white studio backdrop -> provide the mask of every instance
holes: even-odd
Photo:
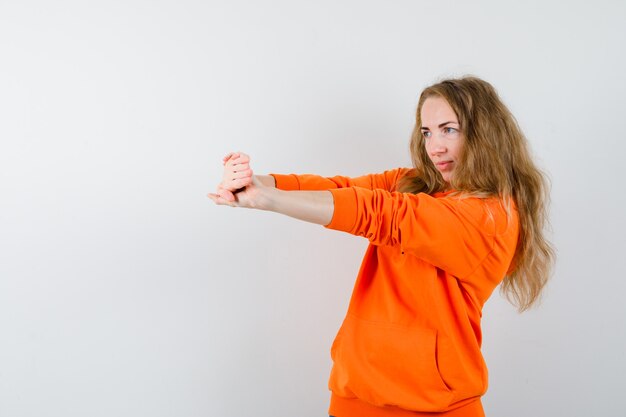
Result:
[[[520,315],[496,293],[483,311],[484,351],[490,371],[490,389],[483,399],[488,417],[621,416],[626,361],[624,235],[623,156],[626,152],[623,118],[626,90],[626,4],[622,1],[316,1],[0,1],[0,417],[113,416],[317,417],[327,415],[329,348],[344,315],[366,241],[269,213],[214,206],[205,196],[220,181],[222,155],[234,149],[250,153],[256,173],[281,172],[357,175],[409,164],[408,142],[420,89],[444,77],[474,74],[493,83],[528,135],[538,162],[551,176],[553,240],[559,252],[555,274],[539,309]]]

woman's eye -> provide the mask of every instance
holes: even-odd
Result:
[[[424,138],[428,138],[430,137],[432,133],[429,131],[422,131]]]
[[[447,133],[447,134],[456,132],[456,129],[450,127],[446,127],[445,129],[444,127],[444,132]]]

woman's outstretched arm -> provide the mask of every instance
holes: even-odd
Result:
[[[256,176],[251,176],[251,183],[242,190],[234,194],[235,199],[231,201],[219,194],[207,194],[217,204],[271,211],[292,217],[301,220],[326,226],[331,222],[334,212],[334,202],[330,191],[285,191],[269,186],[264,185]]]
[[[326,225],[331,221],[334,210],[333,196],[327,191],[285,191],[277,189],[274,177],[269,175],[255,176],[250,168],[250,157],[242,152],[230,153],[223,158],[224,171],[222,180],[218,186],[215,194],[207,194],[216,204],[258,209],[272,211],[309,222]]]

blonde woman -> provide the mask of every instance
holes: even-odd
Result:
[[[371,242],[365,254],[346,316],[331,349],[333,364],[329,385],[332,393],[329,414],[338,417],[413,417],[423,416],[462,417],[484,416],[481,399],[487,388],[487,369],[481,353],[481,307],[499,284],[503,293],[523,312],[537,301],[550,273],[554,253],[545,235],[547,192],[544,177],[532,161],[526,140],[514,118],[489,83],[474,77],[444,80],[425,89],[420,96],[410,146],[413,168],[401,168],[355,178],[305,175],[253,175],[248,155],[235,152],[224,157],[224,175],[216,193],[208,196],[217,204],[268,210],[367,238]]]

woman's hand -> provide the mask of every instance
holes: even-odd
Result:
[[[252,179],[253,173],[249,165],[250,158],[247,154],[239,152],[231,152],[224,157],[223,160],[224,169],[222,181],[218,186],[216,195],[229,202],[236,202],[235,192],[236,193],[252,183]]]
[[[334,211],[334,203],[332,194],[328,191],[285,191],[277,189],[274,177],[270,176],[255,176],[250,168],[248,155],[241,153],[230,153],[223,158],[224,172],[222,181],[218,186],[216,193],[209,193],[208,197],[218,205],[227,205],[233,207],[242,207],[273,211],[282,214],[302,220],[322,225],[328,225],[332,219]]]
[[[228,191],[218,187],[218,192],[214,194],[209,192],[208,197],[219,205],[227,205],[233,207],[255,208],[260,209],[265,209],[263,202],[267,201],[267,194],[271,188],[263,185],[254,175],[251,179],[251,183],[241,190],[233,194]],[[230,199],[224,195],[227,191],[234,198]]]

